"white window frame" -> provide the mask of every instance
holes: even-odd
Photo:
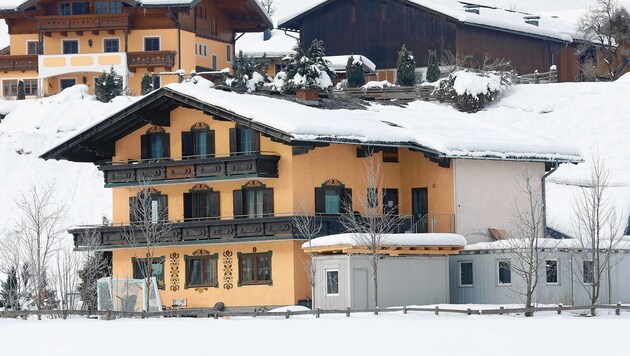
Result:
[[[80,39],[78,38],[68,38],[66,39],[62,39],[60,43],[61,44],[61,48],[60,48],[62,56],[63,55],[74,55],[72,54],[68,54],[64,53],[64,44],[65,42],[69,42],[76,41],[77,43],[77,53],[75,54],[81,54],[81,46]]]
[[[325,290],[326,296],[339,296],[340,294],[340,282],[339,280],[340,272],[338,268],[334,268],[330,269],[325,269]],[[337,293],[329,293],[328,288],[328,273],[330,272],[337,272]]]
[[[146,44],[145,38],[158,38],[159,47],[158,51],[162,51],[163,49],[161,37],[161,35],[148,35],[142,37],[142,45],[143,51],[147,51],[145,46]]]
[[[497,286],[502,287],[507,286],[511,286],[512,277],[511,260],[509,259],[498,259],[495,264],[496,276],[496,280]],[[510,267],[510,283],[501,283],[500,278],[500,262],[508,262]]]
[[[121,44],[122,42],[120,37],[106,37],[102,38],[102,53],[120,53],[121,51]],[[118,40],[118,52],[105,52],[105,41],[108,40]]]
[[[207,57],[207,44],[196,42],[195,45],[195,52],[197,56],[203,57]]]
[[[474,268],[473,261],[471,260],[461,260],[463,261],[458,261],[458,286],[461,288],[470,288],[474,287]],[[465,263],[470,263],[473,273],[473,283],[469,284],[462,284],[462,274],[461,265]]]
[[[559,286],[560,284],[560,264],[557,258],[546,258],[545,261],[545,279],[546,285],[555,286]],[[547,261],[555,261],[556,263],[556,274],[557,282],[548,282],[547,279]]]

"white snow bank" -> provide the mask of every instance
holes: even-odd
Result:
[[[506,250],[518,248],[525,248],[529,245],[527,239],[506,239],[496,241],[471,244],[466,246],[465,250],[475,251],[494,250]],[[567,249],[571,250],[580,249],[583,247],[579,240],[575,239],[560,239],[540,238],[538,241],[538,245],[540,249]],[[613,248],[619,250],[630,250],[630,237],[624,237],[613,240],[612,244]],[[606,242],[605,241],[600,243],[600,248],[607,249],[611,245],[610,241]]]
[[[376,66],[371,60],[366,57],[362,55],[338,55],[336,56],[326,56],[322,58],[329,62],[329,66],[333,71],[345,73],[348,59],[352,56],[355,64],[358,63],[362,65],[370,72],[376,72]]]
[[[467,244],[466,239],[462,236],[457,234],[437,233],[427,233],[421,234],[410,233],[406,234],[388,234],[383,236],[381,246],[464,246]],[[360,246],[367,245],[360,235],[351,233],[345,233],[343,234],[329,235],[316,238],[302,244],[303,249],[311,247],[323,247],[343,245]]]
[[[458,71],[452,75],[455,79],[453,86],[458,95],[462,95],[469,94],[473,96],[477,96],[480,94],[486,94],[490,92],[501,92],[506,88],[501,82],[501,78],[494,74],[489,73],[485,74],[481,74],[467,71]]]
[[[394,87],[395,85],[385,80],[382,81],[370,81],[361,87],[363,90],[376,89],[382,89],[388,87]]]
[[[269,312],[284,312],[289,311],[293,312],[300,311],[310,311],[312,310],[308,308],[303,306],[289,305],[291,306],[287,306],[279,307],[269,310]]]

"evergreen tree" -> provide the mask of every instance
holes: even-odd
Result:
[[[298,43],[294,49],[295,53],[284,58],[283,61],[286,67],[285,71],[287,75],[287,79],[284,86],[283,91],[288,94],[294,93],[296,89],[301,89],[326,88],[332,85],[331,79],[335,76],[334,72],[330,69],[329,64],[323,57],[325,56],[325,50],[322,41],[315,39],[312,42],[308,50],[304,53]]]
[[[19,297],[19,285],[17,273],[17,269],[13,266],[9,271],[6,281],[2,282],[0,293],[0,300],[6,310],[20,310]]]
[[[404,44],[401,49],[398,53],[397,68],[397,84],[403,86],[413,86],[415,83],[415,61],[411,52],[407,50]]]
[[[20,79],[19,81],[18,79],[17,92],[17,100],[24,100],[25,98],[25,92],[24,81]]]
[[[242,51],[240,51],[233,59],[233,63],[232,67],[233,71],[233,78],[225,80],[225,84],[229,84],[233,88],[254,91],[261,85],[258,81],[254,87],[248,86],[248,81],[254,77],[254,73],[257,73],[264,78],[269,67],[269,62],[267,59],[265,54],[260,58],[256,58],[244,55]]]
[[[97,302],[97,283],[98,279],[108,276],[109,272],[107,263],[103,257],[102,252],[95,252],[95,254],[89,256],[86,260],[83,268],[78,271],[78,275],[81,280],[77,288],[86,309],[89,310],[97,310],[98,307]]]
[[[440,71],[438,63],[437,55],[435,50],[429,50],[428,65],[426,77],[427,82],[436,82],[440,77]]]
[[[109,73],[104,71],[96,80],[94,86],[94,92],[97,99],[102,102],[106,103],[110,102],[113,98],[117,96],[122,95],[123,90],[122,85],[122,78],[117,76],[112,66]]]
[[[355,62],[353,55],[351,55],[348,60],[346,67],[346,73],[347,83],[348,87],[362,87],[365,83],[365,76],[363,66],[360,60]]]
[[[145,95],[150,93],[150,92],[154,90],[153,85],[154,79],[154,75],[148,72],[143,75],[141,82],[141,95]]]

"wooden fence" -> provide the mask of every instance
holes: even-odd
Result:
[[[322,314],[343,314],[347,317],[359,313],[372,313],[376,315],[383,313],[401,312],[405,314],[412,312],[426,312],[435,314],[448,313],[472,315],[502,315],[547,312],[555,312],[560,315],[563,311],[582,311],[590,313],[597,310],[614,310],[616,315],[620,315],[622,310],[630,312],[630,305],[623,305],[619,303],[614,305],[565,306],[561,304],[553,306],[526,308],[508,308],[500,307],[496,309],[473,309],[469,308],[463,309],[432,307],[403,307],[379,309],[321,309],[297,311],[221,311],[213,309],[177,309],[154,312],[93,311],[71,310],[18,310],[0,311],[0,318],[21,318],[26,319],[31,316],[46,316],[65,319],[70,316],[81,316],[85,317],[96,316],[102,317],[107,320],[112,320],[118,318],[136,318],[171,317],[221,318],[238,317],[284,317],[289,320],[290,316],[307,315],[312,315],[319,319]]]

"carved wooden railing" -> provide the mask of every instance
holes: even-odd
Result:
[[[38,29],[41,31],[75,31],[106,30],[125,29],[129,27],[129,15],[125,13],[123,14],[101,15],[90,14],[86,15],[58,16],[45,16],[37,17]]]
[[[175,59],[176,51],[144,51],[142,52],[128,52],[127,57],[128,65],[130,69],[142,67],[159,67],[172,68],[175,63]]]
[[[4,55],[0,57],[0,71],[23,70],[23,71],[30,70],[38,70],[38,60],[37,55]]]

